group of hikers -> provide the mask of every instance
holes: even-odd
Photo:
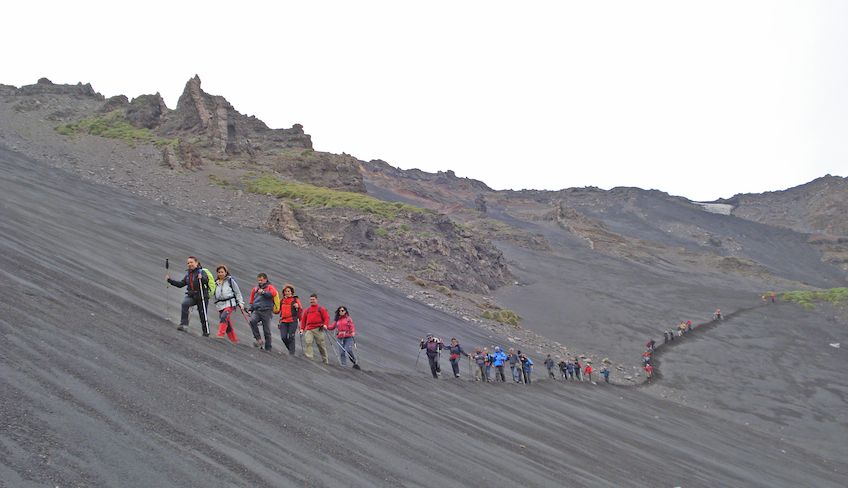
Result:
[[[295,334],[300,335],[304,354],[308,359],[313,359],[316,346],[324,363],[329,364],[327,342],[335,342],[338,349],[340,365],[346,366],[348,358],[355,369],[360,369],[355,356],[355,325],[346,306],[338,306],[332,321],[326,308],[319,304],[317,293],[310,294],[308,307],[304,308],[292,284],[284,284],[282,294],[271,284],[266,273],[257,274],[257,284],[251,289],[247,303],[238,285],[225,264],[217,265],[215,277],[209,270],[202,267],[196,257],[190,255],[187,259],[187,271],[182,279],[176,280],[166,273],[166,281],[177,288],[187,288],[181,307],[181,315],[178,330],[185,331],[189,324],[189,312],[192,307],[197,307],[203,337],[211,336],[206,306],[213,301],[219,314],[218,331],[214,337],[218,339],[228,338],[234,344],[239,342],[232,324],[232,315],[238,308],[249,324],[254,340],[253,345],[263,351],[272,351],[271,323],[275,316],[280,316],[277,325],[283,343],[291,355],[295,354],[296,348]],[[329,331],[335,331],[335,337],[331,336]]]
[[[505,371],[506,365],[509,364],[511,381],[521,384],[532,384],[532,371],[534,363],[530,357],[518,350],[510,347],[506,352],[500,346],[492,346],[491,353],[488,347],[476,347],[473,353],[467,353],[456,338],[451,338],[449,346],[431,333],[419,342],[420,351],[425,351],[433,378],[441,377],[440,359],[442,350],[448,351],[454,378],[461,378],[460,369],[461,359],[466,358],[473,373],[475,381],[490,382],[507,382]],[[577,357],[557,362],[548,354],[544,362],[550,379],[556,379],[555,368],[559,369],[562,381],[592,381],[593,367],[588,359],[583,366]],[[610,371],[606,363],[600,372],[608,384]]]

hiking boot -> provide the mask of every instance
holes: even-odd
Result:
[[[352,365],[353,369],[357,370],[361,370],[360,366],[356,363]]]
[[[223,335],[216,335],[212,337],[215,339],[225,339],[225,336]]]
[[[187,327],[181,324],[177,326],[177,330],[180,331],[185,331]]]
[[[259,347],[263,345],[263,341],[259,339],[255,339],[253,343],[253,346],[258,348]]]
[[[202,336],[204,337],[208,337],[211,335],[208,332],[207,333],[203,333]]]

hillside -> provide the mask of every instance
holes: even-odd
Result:
[[[466,345],[505,341],[461,320],[410,299],[315,254],[262,232],[238,227],[89,182],[0,147],[0,191],[3,196],[0,235],[3,306],[0,329],[6,345],[0,354],[0,414],[4,420],[0,480],[9,487],[53,486],[429,486],[434,472],[455,484],[478,487],[505,482],[535,486],[615,487],[620,486],[841,486],[846,473],[844,409],[834,409],[821,395],[844,399],[848,387],[839,372],[845,368],[845,356],[825,343],[844,334],[826,320],[827,310],[799,316],[795,305],[779,305],[765,322],[756,314],[743,314],[714,329],[708,337],[680,343],[661,358],[667,380],[645,389],[545,381],[539,367],[534,386],[488,385],[461,380],[434,381],[415,365],[416,341],[426,331],[461,337]],[[260,353],[247,345],[233,346],[198,337],[196,323],[189,334],[178,332],[165,318],[181,294],[163,283],[162,257],[178,258],[192,250],[207,264],[225,261],[245,284],[257,270],[268,271],[273,282],[295,281],[303,293],[317,289],[325,305],[348,304],[359,323],[363,372],[320,366],[300,359]],[[705,373],[699,341],[709,350],[717,340],[734,372]],[[793,348],[785,351],[751,337],[739,337],[741,330],[764,326]],[[737,391],[752,383],[775,394],[732,402]],[[795,341],[781,332],[793,329],[798,320],[808,320],[806,331],[815,341]],[[793,365],[791,374],[776,368],[792,357],[822,359]],[[752,340],[776,354],[745,353]],[[242,340],[249,335],[242,321],[235,325]]]

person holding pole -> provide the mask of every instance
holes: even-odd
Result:
[[[188,256],[187,261],[187,271],[182,280],[172,280],[169,272],[165,274],[167,282],[178,288],[187,288],[185,296],[181,304],[181,318],[177,329],[184,332],[189,324],[189,311],[192,306],[197,306],[203,337],[209,337],[209,329],[207,313],[207,306],[210,294],[214,293],[216,286],[212,273],[203,268],[195,256]]]
[[[244,300],[238,285],[235,280],[230,274],[226,265],[222,264],[216,268],[216,289],[213,296],[215,305],[219,313],[219,329],[215,338],[222,339],[226,336],[233,344],[237,344],[238,340],[232,325],[231,316],[232,312],[237,308],[244,312]]]
[[[312,293],[309,298],[310,306],[304,310],[301,318],[301,322],[299,332],[302,336],[305,342],[303,347],[305,356],[309,359],[313,359],[313,341],[318,349],[324,364],[329,364],[324,335],[321,331],[329,325],[329,315],[327,310],[318,303],[318,297],[316,293]]]
[[[257,285],[251,290],[248,309],[251,313],[249,324],[254,338],[254,346],[266,351],[272,351],[272,337],[270,329],[272,316],[280,312],[281,301],[278,292],[268,279],[266,273],[259,273],[257,276]],[[262,330],[263,336],[260,336],[259,327],[259,323],[262,323]]]
[[[341,306],[336,309],[334,322],[330,323],[327,329],[336,331],[336,342],[339,347],[340,366],[346,366],[349,357],[355,369],[360,369],[356,361],[353,349],[355,341],[354,337],[356,333],[355,325],[346,306]]]

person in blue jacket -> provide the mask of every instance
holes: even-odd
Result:
[[[504,365],[505,361],[507,361],[507,356],[500,347],[496,346],[492,361],[492,365],[496,368],[496,372],[495,376],[496,381],[499,375],[501,382],[505,382]]]
[[[525,384],[531,384],[531,377],[533,362],[526,354],[521,354],[520,358],[522,366],[522,371],[524,379]]]

